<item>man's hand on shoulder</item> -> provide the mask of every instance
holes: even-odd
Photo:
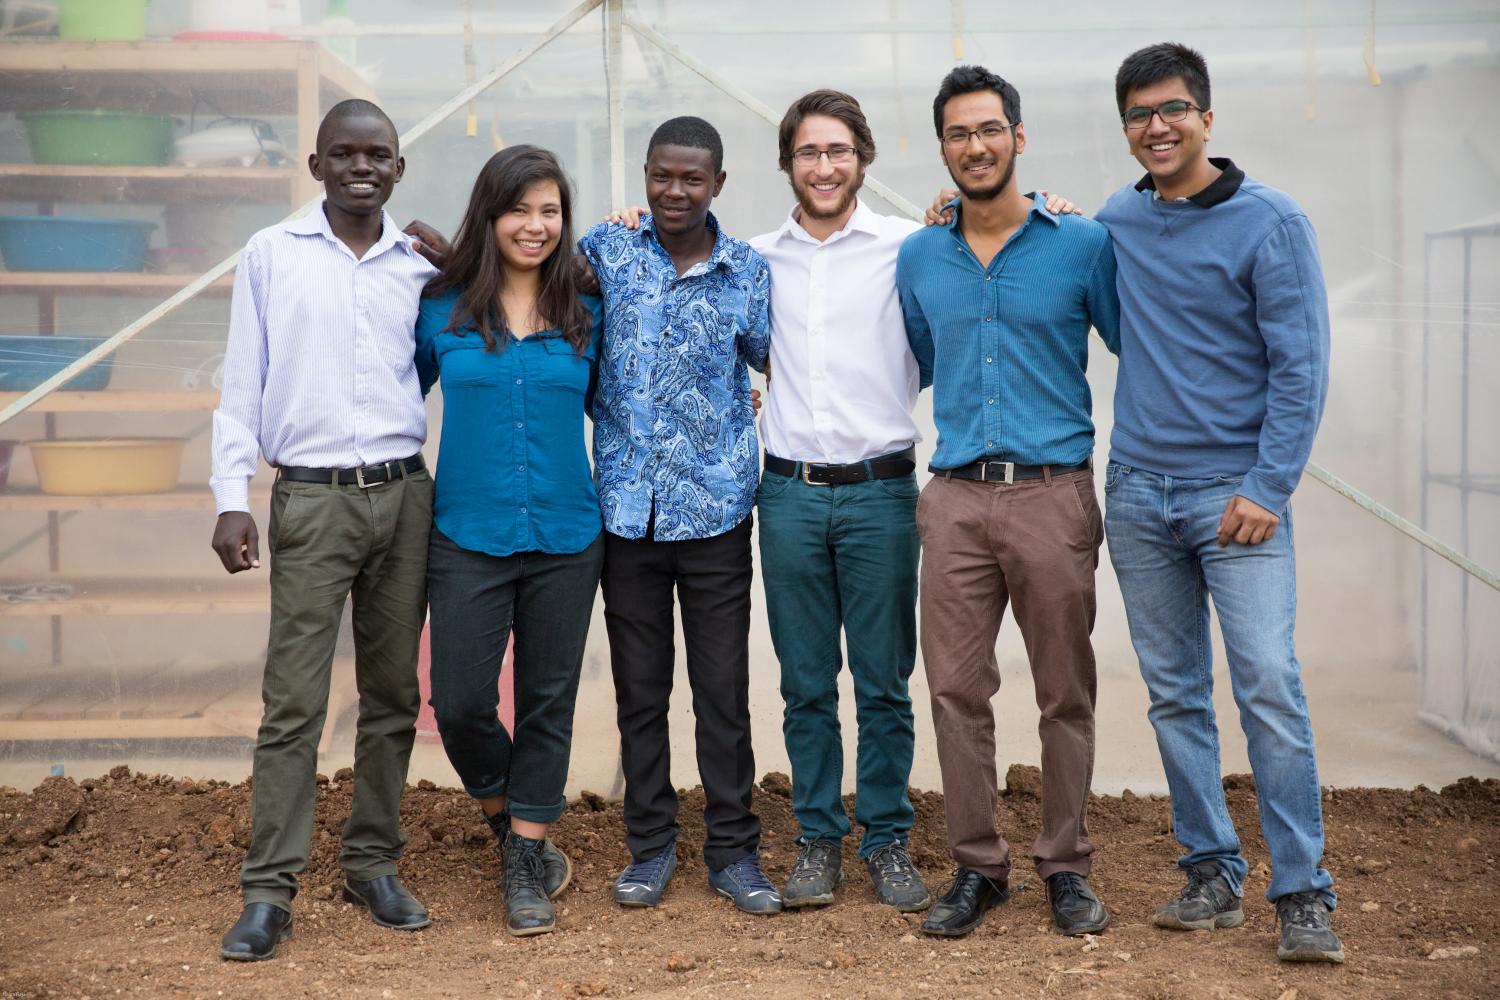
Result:
[[[1272,538],[1279,524],[1279,517],[1242,496],[1236,495],[1230,499],[1221,518],[1217,532],[1219,547],[1225,547],[1231,542],[1243,545],[1257,545]]]
[[[403,233],[412,238],[412,246],[414,250],[435,266],[441,268],[451,252],[451,246],[443,234],[431,226],[420,220],[413,220],[403,229]]]
[[[605,216],[602,221],[607,223],[623,225],[630,230],[637,230],[640,226],[641,218],[648,213],[647,209],[637,206],[630,206],[622,210],[618,209]]]
[[[260,566],[258,550],[258,532],[252,515],[244,511],[226,511],[218,516],[211,544],[227,571],[232,574]]]

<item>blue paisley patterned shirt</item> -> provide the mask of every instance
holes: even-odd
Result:
[[[605,325],[594,405],[594,460],[605,529],[624,538],[643,538],[655,506],[654,540],[673,541],[708,538],[727,532],[750,515],[758,482],[758,445],[747,365],[763,371],[769,349],[769,267],[747,243],[724,234],[711,213],[707,221],[716,238],[710,257],[679,276],[669,253],[658,243],[652,218],[645,215],[637,232],[616,224],[596,224],[579,243],[594,269],[605,304]]]

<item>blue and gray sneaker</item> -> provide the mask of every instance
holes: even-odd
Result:
[[[620,905],[636,907],[648,907],[656,905],[661,899],[669,881],[677,866],[676,847],[675,841],[655,855],[629,865],[615,881],[613,891],[614,900]]]
[[[750,914],[772,914],[782,912],[783,900],[781,895],[765,875],[760,865],[758,853],[752,853],[717,871],[710,871],[709,883],[716,892],[731,899],[737,908]]]

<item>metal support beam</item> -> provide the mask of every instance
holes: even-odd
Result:
[[[626,206],[624,172],[625,161],[623,105],[623,42],[624,0],[604,0],[605,44],[605,63],[608,105],[611,191],[610,209],[619,210]]]

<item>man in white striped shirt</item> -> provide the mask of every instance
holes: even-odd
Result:
[[[219,513],[212,544],[230,574],[259,567],[259,536],[249,509],[249,484],[261,455],[276,470],[268,535],[272,610],[263,692],[265,708],[254,757],[251,842],[241,871],[244,912],[222,941],[221,956],[238,960],[270,959],[289,930],[298,875],[307,865],[315,803],[316,748],[324,725],[333,656],[344,602],[352,595],[360,708],[351,816],[343,830],[340,863],[346,874],[345,899],[368,906],[377,924],[405,930],[427,926],[429,916],[396,878],[396,860],[404,843],[398,816],[420,701],[415,665],[425,609],[426,557],[434,488],[419,450],[426,437],[425,412],[414,363],[414,325],[421,291],[434,270],[414,249],[383,208],[404,169],[394,125],[377,106],[361,100],[335,105],[321,125],[308,169],[325,185],[326,199],[306,217],[260,231],[248,241],[236,273],[220,405],[214,415],[212,488]]]

